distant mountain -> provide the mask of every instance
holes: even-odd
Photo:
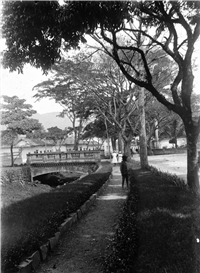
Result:
[[[39,120],[39,122],[43,125],[45,129],[47,129],[51,127],[55,127],[56,126],[61,129],[65,129],[67,127],[71,127],[72,125],[68,117],[65,116],[64,118],[58,117],[59,113],[60,112],[51,112],[49,113],[41,114],[37,113],[33,115],[32,114],[32,118]]]

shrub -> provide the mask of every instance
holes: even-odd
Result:
[[[189,191],[177,181],[175,176],[163,173],[151,167],[151,171],[143,170],[136,170],[131,173],[131,186],[127,201],[124,207],[117,231],[109,247],[105,260],[105,272],[119,273],[145,272],[152,273],[157,272],[162,273],[166,272],[170,273],[179,272],[186,273],[191,272],[195,273],[200,272],[200,249],[198,244],[200,236],[200,199]]]
[[[151,171],[151,172],[157,176],[159,176],[162,180],[162,178],[166,180],[166,181],[170,183],[174,183],[175,185],[179,187],[187,189],[185,188],[187,188],[187,184],[185,183],[184,179],[183,179],[179,177],[175,174],[173,174],[161,171],[156,168],[152,166],[150,166],[146,168]]]
[[[84,177],[76,182],[65,185],[58,189],[55,189],[50,192],[41,194],[16,203],[2,209],[1,217],[2,221],[2,243],[1,256],[2,272],[9,269],[13,269],[12,273],[17,265],[40,247],[42,243],[46,243],[47,239],[53,236],[61,224],[69,215],[69,214],[74,212],[95,192],[100,188],[109,177],[110,173],[109,172],[105,173],[95,173]]]
[[[1,183],[11,183],[15,182],[26,183],[26,182],[31,180],[31,174],[30,167],[28,166],[21,166],[23,167],[12,168],[14,167],[6,168],[2,168],[1,173],[1,177],[0,175],[1,181]]]
[[[133,195],[129,194],[126,202],[123,208],[122,212],[122,216],[119,220],[119,224],[117,230],[113,239],[111,243],[108,247],[108,253],[105,258],[105,272],[113,272],[128,273],[129,271],[130,265],[133,261],[133,257],[137,254],[138,246],[138,234],[136,222],[137,209],[138,201],[138,197],[137,190],[134,184],[134,178],[133,173],[134,172],[130,171],[130,176],[131,186],[135,194]]]

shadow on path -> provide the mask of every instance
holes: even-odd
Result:
[[[123,190],[121,186],[121,176],[119,166],[113,167],[113,174],[108,185],[97,199],[95,203],[77,224],[74,225],[71,229],[61,240],[56,250],[52,254],[47,261],[40,266],[36,272],[41,273],[59,273],[63,272],[68,273],[94,273],[103,272],[102,265],[106,249],[116,230],[118,220],[120,216],[122,207],[127,195],[127,189]]]

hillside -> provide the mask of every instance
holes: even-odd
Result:
[[[40,120],[39,121],[44,127],[46,129],[48,128],[57,126],[58,128],[63,129],[66,127],[72,126],[70,121],[68,117],[63,118],[56,116],[59,115],[59,112],[51,112],[49,113],[41,114],[37,113],[32,116],[32,118],[36,119]]]

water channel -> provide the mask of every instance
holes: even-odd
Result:
[[[34,181],[40,181],[41,184],[45,184],[55,188],[55,187],[63,185],[74,181],[78,179],[79,179],[82,174],[78,173],[66,172],[59,173],[61,172],[56,172],[58,173],[50,173],[37,176],[34,179]]]

